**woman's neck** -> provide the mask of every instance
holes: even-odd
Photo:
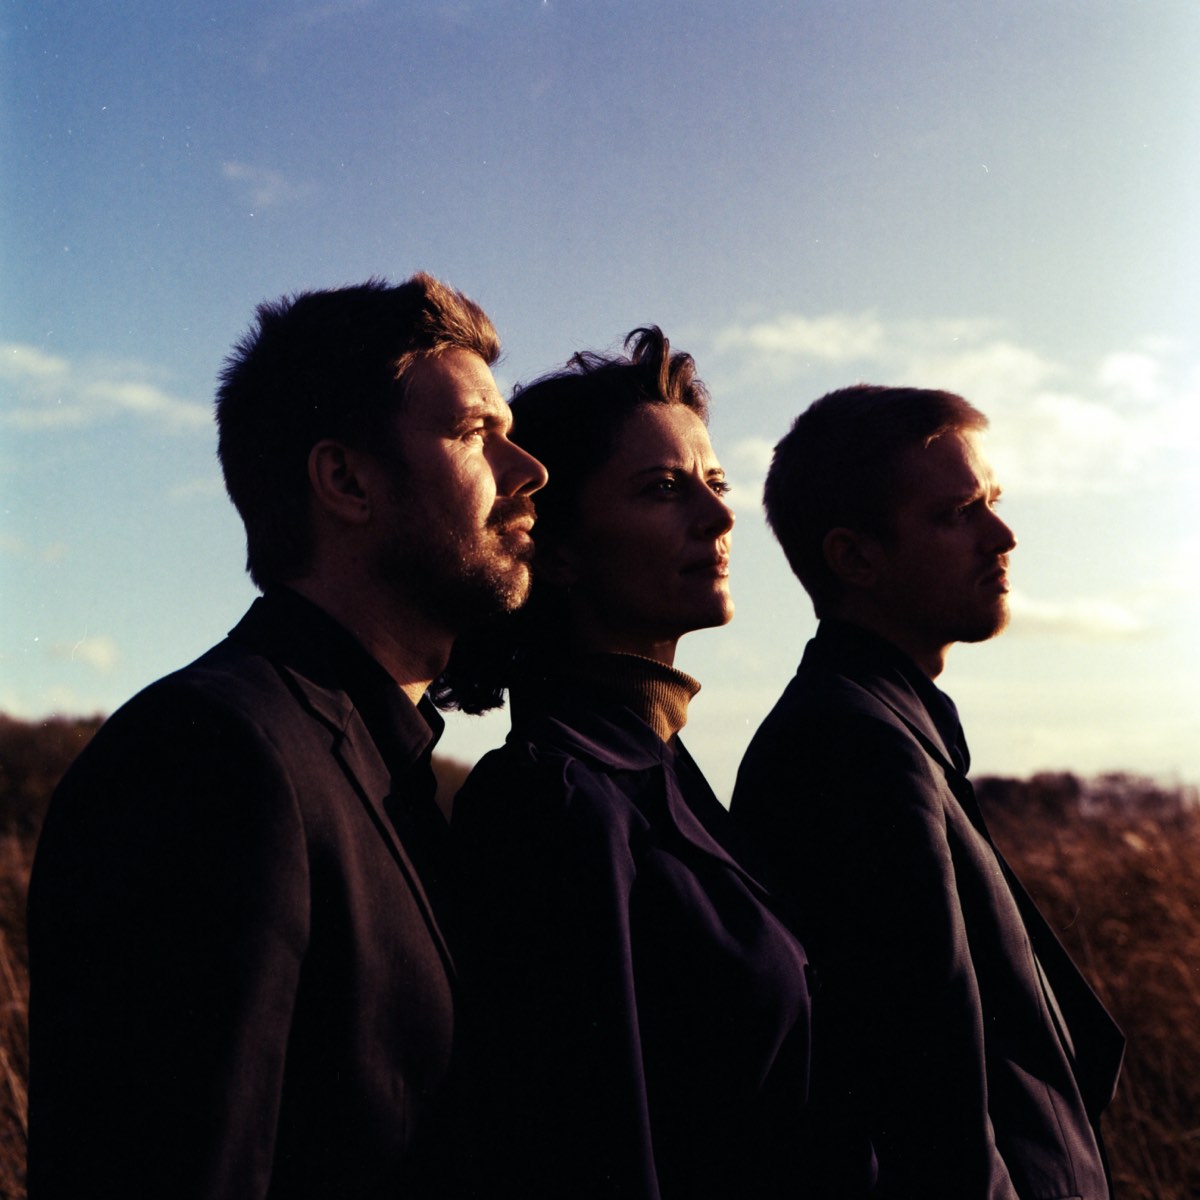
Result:
[[[566,673],[601,688],[635,712],[664,741],[669,741],[686,723],[689,702],[701,688],[697,680],[667,663],[639,654],[620,651],[584,652],[573,658],[566,668]]]

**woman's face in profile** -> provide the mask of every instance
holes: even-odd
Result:
[[[580,495],[579,520],[556,554],[570,588],[570,610],[582,645],[587,649],[629,652],[672,663],[676,639],[690,630],[726,624],[734,612],[729,590],[730,533],[734,518],[724,499],[728,486],[702,419],[683,405],[644,404],[623,425],[613,455],[585,482]]]

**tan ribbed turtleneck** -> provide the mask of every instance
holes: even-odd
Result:
[[[599,686],[635,712],[665,743],[686,725],[688,703],[701,689],[699,682],[684,672],[652,659],[628,653],[595,653],[580,657],[571,664],[571,673],[582,680]]]

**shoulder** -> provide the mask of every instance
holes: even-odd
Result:
[[[112,714],[64,775],[55,794],[48,819],[47,840],[58,830],[90,828],[97,824],[140,830],[198,829],[202,824],[240,828],[248,836],[250,825],[293,829],[300,820],[301,796],[333,785],[340,772],[332,752],[334,737],[303,705],[271,662],[224,642],[195,662],[151,684]]]
[[[238,879],[264,894],[271,890],[271,880],[300,878],[306,836],[300,793],[304,772],[279,738],[270,735],[270,718],[256,711],[252,693],[239,697],[231,682],[216,683],[227,671],[206,658],[154,683],[116,710],[64,775],[50,802],[35,861],[38,886],[32,894],[43,903],[71,905],[73,881],[89,880],[91,894],[132,902],[139,886],[162,901],[176,894],[182,879],[192,882],[219,862],[230,894],[244,895],[231,880]]]
[[[193,752],[215,751],[268,754],[274,750],[290,753],[297,731],[309,728],[314,717],[304,699],[302,685],[272,660],[226,641],[211,649],[194,662],[150,684],[114,712],[102,726],[89,748],[94,756],[140,751],[152,760]]]
[[[504,746],[482,757],[454,801],[454,825],[459,832],[475,838],[502,826],[511,833],[516,828],[533,826],[543,832],[551,828],[584,836],[627,836],[634,826],[645,825],[635,800],[643,789],[662,777],[659,765],[646,761],[631,767],[628,759],[591,739],[580,744],[570,730],[550,722],[511,734]]]
[[[869,821],[882,814],[890,827],[906,810],[935,818],[950,790],[943,769],[900,715],[862,683],[829,671],[801,669],[753,736],[739,770],[732,810],[743,819],[760,811],[791,812],[792,818],[821,823]]]
[[[800,667],[753,737],[748,756],[804,751],[808,757],[833,758],[855,747],[902,755],[925,754],[911,730],[897,712],[862,683],[830,671]]]

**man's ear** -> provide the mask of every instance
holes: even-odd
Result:
[[[882,548],[877,539],[845,527],[835,527],[827,532],[822,543],[824,560],[831,571],[845,587],[861,590],[873,587],[878,577],[879,559]]]
[[[350,524],[364,524],[370,519],[371,507],[369,480],[363,469],[368,465],[366,456],[332,439],[324,439],[313,446],[308,456],[308,476],[316,504],[335,519]]]

